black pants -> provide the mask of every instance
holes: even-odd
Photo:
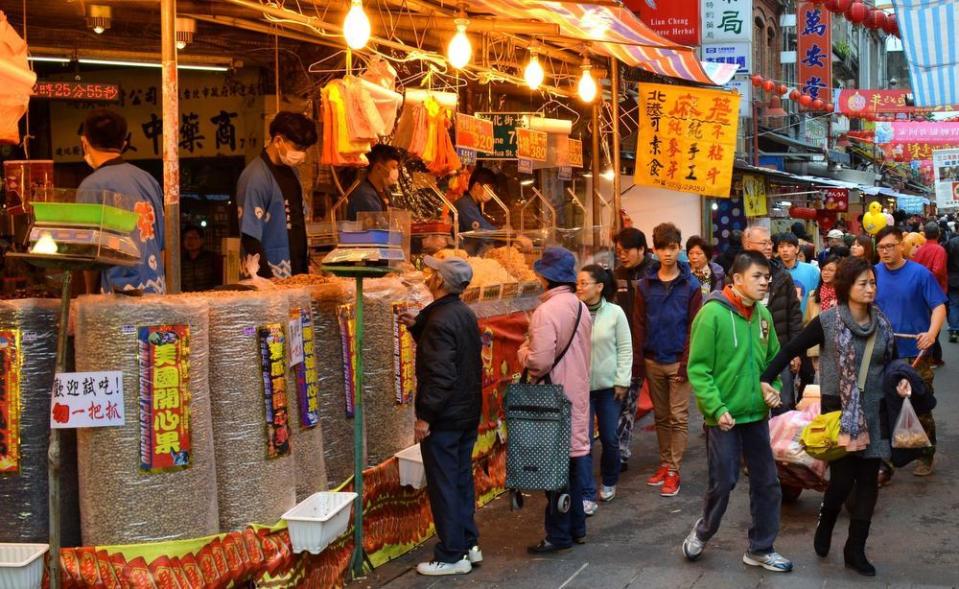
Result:
[[[862,458],[848,455],[830,463],[830,481],[824,496],[823,505],[825,509],[840,510],[850,493],[854,488],[854,495],[850,513],[851,519],[871,521],[878,494],[878,472],[882,460],[878,458]]]
[[[427,489],[439,541],[434,550],[434,560],[439,562],[454,563],[462,559],[477,542],[478,533],[474,519],[475,503],[475,494],[471,456],[477,437],[477,431],[434,431],[420,443],[427,480]]]

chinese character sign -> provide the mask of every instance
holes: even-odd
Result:
[[[315,347],[314,328],[311,314],[309,309],[292,309],[291,314],[291,325],[296,322],[301,326],[302,348],[303,361],[294,365],[297,389],[297,396],[299,405],[300,427],[304,429],[312,428],[319,424],[319,387],[315,353]]]
[[[959,207],[959,149],[941,149],[933,152],[932,158],[936,193],[936,205],[939,210],[953,210]]]
[[[709,196],[728,197],[734,160],[740,96],[732,92],[689,87],[640,83],[639,88],[640,121],[634,182],[638,184]]]
[[[485,153],[494,153],[494,126],[490,121],[463,114],[456,114],[455,135],[456,139],[455,147]]]
[[[702,30],[702,42],[705,44],[719,41],[744,42],[752,42],[752,0],[702,0],[701,8]]]
[[[763,177],[750,174],[744,174],[742,181],[743,202],[746,217],[759,217],[768,215],[767,206],[767,200],[765,180]]]
[[[651,29],[666,39],[682,45],[695,46],[700,44],[700,0],[626,0],[625,5],[636,14]]]
[[[701,50],[703,61],[719,63],[734,64],[737,66],[736,74],[748,74],[751,70],[752,43],[714,43],[703,45]]]
[[[18,474],[20,466],[20,436],[19,432],[20,414],[20,367],[19,363],[20,333],[16,330],[1,330],[0,335],[0,382],[0,474]]]
[[[291,450],[290,439],[288,397],[286,375],[286,354],[283,324],[268,324],[258,329],[258,339],[259,343],[264,396],[265,416],[267,431],[267,458],[274,458],[289,455]]]
[[[188,467],[191,463],[192,445],[189,383],[190,379],[189,364],[189,325],[164,325],[138,328],[139,372],[140,471],[152,473],[167,472]]]
[[[356,322],[356,315],[355,304],[346,304],[338,306],[337,313],[338,323],[340,331],[343,366],[345,405],[346,417],[353,418],[355,409],[356,375],[356,351],[355,344]]]
[[[547,160],[548,150],[548,133],[524,128],[516,128],[517,152],[517,157],[533,161],[544,162]]]
[[[116,84],[69,81],[38,81],[34,87],[34,97],[63,100],[102,101],[112,102],[120,100],[120,88]]]
[[[414,304],[402,302],[392,304],[393,318],[394,369],[396,404],[407,404],[413,401],[416,386],[415,373],[415,344],[413,338],[408,329],[400,320],[401,315],[408,312],[414,312],[418,309]]]
[[[844,188],[830,188],[824,190],[824,200],[823,204],[824,210],[834,212],[848,212],[849,190]]]
[[[831,12],[820,3],[801,2],[798,9],[797,26],[798,39],[797,58],[797,79],[800,91],[812,97],[828,102],[832,99],[832,73]]]
[[[117,426],[124,426],[123,384],[121,372],[89,372],[85,373],[60,373],[55,375],[52,397],[50,428],[59,429]]]

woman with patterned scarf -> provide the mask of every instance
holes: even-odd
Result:
[[[884,367],[895,359],[896,353],[893,330],[889,321],[873,302],[876,295],[876,281],[873,268],[865,259],[849,257],[839,263],[833,283],[838,304],[812,320],[800,334],[786,345],[773,360],[761,377],[765,392],[790,360],[816,344],[822,347],[820,384],[822,412],[841,411],[839,442],[849,451],[844,457],[830,463],[830,481],[824,496],[814,540],[815,551],[821,558],[828,555],[833,527],[847,496],[855,489],[848,537],[844,550],[845,565],[864,575],[875,576],[875,569],[865,556],[865,546],[878,493],[877,477],[881,461],[890,457],[891,450],[887,420],[882,417],[883,377]],[[904,379],[897,388],[903,398],[912,391]]]
[[[807,305],[803,324],[807,325],[824,311],[836,306],[837,300],[833,281],[839,262],[844,258],[836,255],[829,255],[820,266],[820,282],[816,289],[811,293]],[[808,351],[808,355],[812,360],[815,371],[819,373],[819,359],[820,353],[819,346],[815,346]]]

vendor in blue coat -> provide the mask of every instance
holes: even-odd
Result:
[[[163,251],[164,247],[164,203],[163,192],[157,180],[147,172],[124,161],[121,155],[127,143],[127,122],[119,113],[105,109],[98,109],[91,112],[84,121],[81,142],[85,160],[95,171],[82,181],[77,190],[77,201],[129,207],[140,216],[132,235],[140,254],[140,262],[134,266],[115,266],[100,273],[92,272],[85,273],[86,292],[94,293],[99,275],[99,291],[105,293],[132,290],[139,290],[147,293],[162,294],[166,292]],[[118,193],[124,197],[121,202],[114,202],[108,193]]]
[[[478,167],[473,170],[469,180],[466,193],[454,203],[458,216],[458,226],[460,232],[478,231],[489,231],[499,229],[484,213],[481,207],[492,199],[491,192],[496,190],[497,178],[495,172],[488,168]],[[463,248],[471,255],[476,255],[493,243],[492,240],[468,237],[463,239]],[[518,236],[515,244],[523,251],[530,251],[532,247],[532,242],[524,236]]]
[[[367,154],[368,166],[365,178],[357,184],[348,197],[346,219],[352,221],[356,221],[358,213],[365,212],[386,212],[390,204],[390,189],[399,182],[399,170],[401,155],[397,148],[384,144],[377,144],[372,147],[371,151]]]
[[[309,262],[302,188],[296,167],[305,161],[305,151],[317,142],[316,126],[312,120],[301,114],[281,110],[270,124],[270,144],[243,171],[236,186],[242,245],[245,255],[260,254],[259,276],[285,278],[292,275],[309,273]]]

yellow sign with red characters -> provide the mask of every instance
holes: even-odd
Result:
[[[138,328],[139,360],[139,404],[141,471],[152,473],[166,472],[188,467],[191,463],[190,393],[189,388],[189,325],[164,325]]]
[[[654,186],[677,191],[717,197],[729,197],[735,153],[740,95],[734,92],[667,85],[640,83],[639,88],[639,128],[634,181],[637,185]]]
[[[545,132],[537,131],[520,127],[516,127],[517,155],[518,158],[541,162],[547,161],[548,149],[548,134]]]

